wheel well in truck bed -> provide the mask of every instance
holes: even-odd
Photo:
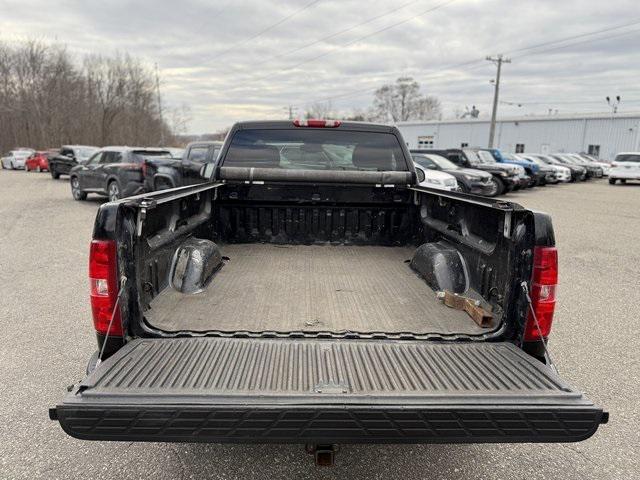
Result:
[[[513,334],[526,316],[526,304],[510,301],[518,281],[531,273],[519,270],[518,255],[531,253],[529,245],[533,244],[533,228],[520,225],[532,221],[530,211],[506,212],[477,203],[406,188],[362,185],[346,187],[337,185],[257,184],[234,182],[154,207],[147,214],[137,246],[136,263],[137,294],[140,316],[144,316],[154,298],[168,287],[172,261],[181,245],[189,238],[206,239],[222,246],[226,244],[263,243],[290,245],[356,246],[361,245],[419,248],[422,244],[417,260],[408,255],[406,259],[414,263],[413,268],[432,289],[451,288],[458,293],[469,293],[491,306],[498,320],[513,316],[516,325],[502,325],[479,336]],[[132,325],[140,335],[167,335],[141,320],[142,329]],[[238,324],[240,334],[260,335],[265,332],[246,331]],[[230,334],[213,330],[199,334]],[[453,276],[453,283],[442,281],[445,276]],[[434,294],[425,284],[425,295]],[[442,258],[449,266],[442,270]],[[330,331],[328,335],[346,333]]]

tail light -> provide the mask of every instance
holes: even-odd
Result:
[[[324,128],[335,128],[341,126],[341,121],[335,120],[329,120],[313,119],[303,120],[298,119],[293,121],[294,126],[299,127]]]
[[[540,332],[537,327],[531,311],[529,311],[528,318],[525,326],[524,341],[538,341],[547,338],[551,330],[556,301],[556,289],[558,281],[558,262],[557,249],[554,247],[536,247],[534,250],[534,263],[530,294],[532,302],[532,307],[538,322],[540,328]]]
[[[114,313],[118,292],[117,255],[115,240],[92,240],[90,248],[89,265],[90,293],[92,313],[95,330],[102,335],[117,336],[123,336],[123,332],[119,308]]]

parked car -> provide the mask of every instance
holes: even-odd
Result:
[[[607,162],[597,160],[585,154],[569,154],[570,156],[588,164],[594,165],[600,167],[602,170],[602,176],[608,176],[611,164]]]
[[[85,200],[89,192],[107,196],[112,201],[144,192],[144,163],[147,158],[162,156],[167,156],[171,154],[166,150],[155,148],[121,147],[104,147],[93,154],[87,161],[72,168],[69,174],[70,178],[71,191],[74,199],[79,200]]]
[[[549,184],[557,184],[559,181],[557,177],[557,169],[558,167],[547,165],[542,162],[538,160],[523,154],[513,154],[512,156],[517,159],[523,161],[533,162],[537,164],[540,171],[538,177],[537,185],[542,186]]]
[[[222,142],[216,141],[202,141],[190,143],[182,152],[182,157],[178,158],[172,157],[152,157],[147,159],[145,167],[145,191],[154,191],[199,183],[205,181],[201,176],[201,170],[204,165],[215,161],[221,149]]]
[[[571,181],[571,171],[568,167],[560,165],[553,164],[545,161],[542,155],[529,153],[522,155],[526,158],[538,164],[539,166],[553,169],[556,183],[561,182],[566,183]]]
[[[498,163],[514,164],[522,167],[529,178],[525,186],[528,187],[533,187],[538,185],[543,175],[539,172],[539,168],[537,164],[531,161],[518,159],[513,154],[503,153],[498,149],[492,148],[494,149],[478,149],[481,151],[485,151],[490,153]]]
[[[57,155],[51,156],[49,159],[49,170],[53,179],[58,179],[62,175],[69,175],[72,168],[79,164],[86,162],[98,149],[99,147],[79,145],[63,145],[60,149]]]
[[[28,157],[25,162],[25,169],[27,172],[32,171],[40,172],[49,170],[49,165],[48,160],[50,153],[49,151],[37,151]]]
[[[586,171],[585,180],[592,178],[600,178],[604,175],[601,168],[583,160],[580,160],[574,157],[569,154],[563,153],[556,153],[551,155],[555,159],[566,165],[573,165],[583,167]]]
[[[418,181],[418,185],[431,188],[450,191],[458,191],[459,187],[455,177],[445,172],[427,168],[414,161],[414,167],[416,171]]]
[[[460,167],[481,170],[492,174],[492,183],[494,184],[496,191],[495,195],[500,195],[509,192],[519,185],[520,180],[519,176],[519,172],[525,170],[521,170],[516,166],[504,165],[498,164],[490,154],[488,159],[481,159],[475,151],[470,149],[445,149],[441,150],[431,149],[416,149],[410,151],[413,153],[436,154],[448,159],[453,163]]]
[[[24,169],[27,158],[36,151],[32,149],[21,148],[13,150],[4,155],[0,161],[3,169]]]
[[[529,154],[530,156],[534,156],[544,162],[550,165],[554,165],[563,167],[569,169],[571,173],[571,182],[580,181],[586,181],[587,168],[577,165],[571,163],[563,162],[554,157],[550,155],[536,154]]]
[[[453,195],[417,185],[413,161],[399,130],[391,126],[316,120],[300,122],[244,122],[231,128],[217,163],[205,165],[206,183],[152,193],[99,206],[89,253],[90,302],[98,348],[87,364],[88,377],[72,386],[48,414],[71,436],[84,440],[144,442],[306,443],[318,462],[332,457],[336,443],[436,443],[575,442],[592,437],[609,414],[567,383],[554,368],[548,355],[558,279],[558,260],[551,217],[506,201]],[[292,162],[282,157],[283,142],[319,154],[312,165]],[[67,373],[76,379],[77,367]]]
[[[576,164],[585,166],[588,169],[593,167],[593,178],[602,178],[604,175],[604,170],[603,165],[609,168],[609,164],[602,164],[599,162],[594,162],[585,158],[578,154],[572,153],[566,153],[565,156],[572,159]]]
[[[439,155],[433,154],[412,154],[414,162],[420,167],[424,169],[441,171],[454,176],[456,180],[461,192],[475,194],[485,196],[495,196],[497,191],[497,187],[492,181],[492,174],[481,170],[462,168],[445,158]]]
[[[618,181],[624,184],[629,180],[640,181],[640,152],[629,152],[627,153],[620,153],[616,156],[609,172],[609,183],[613,185]]]
[[[514,191],[530,187],[536,184],[532,182],[532,177],[528,175],[526,169],[516,161],[506,161],[502,156],[498,157],[489,149],[475,149],[477,156],[484,162],[492,162],[496,164],[511,165],[517,170],[519,179],[513,188]],[[503,160],[498,162],[497,158],[501,158]]]

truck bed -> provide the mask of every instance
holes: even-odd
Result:
[[[169,287],[155,297],[145,315],[151,325],[165,331],[276,331],[285,332],[300,331],[361,332],[467,334],[482,334],[491,330],[479,327],[466,313],[443,306],[433,292],[407,263],[414,251],[413,247],[245,244],[222,245],[222,254],[229,258],[202,294],[183,294]]]

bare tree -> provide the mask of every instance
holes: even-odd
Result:
[[[367,121],[371,121],[372,119],[370,115],[366,112],[359,109],[355,109],[347,114],[341,116],[342,120],[351,121],[358,121],[362,122]]]
[[[412,120],[427,120],[437,118],[441,115],[441,108],[440,101],[435,97],[422,95],[420,91],[420,86],[417,81],[410,77],[399,77],[394,84],[388,84],[381,87],[375,92],[373,106],[371,112],[371,117],[378,121],[387,122],[391,121],[394,122]]]
[[[98,145],[112,144],[145,145],[159,145],[162,139],[174,140],[173,129],[180,130],[185,129],[189,111],[185,106],[171,123],[163,121],[160,115],[157,97],[155,93],[153,72],[139,61],[125,54],[110,57],[94,56],[85,57],[79,66],[63,46],[31,40],[18,44],[0,43],[0,153],[22,145],[42,149],[69,143],[78,143]]]
[[[178,107],[175,107],[168,110],[169,125],[172,131],[174,136],[179,135],[185,134],[187,130],[188,126],[192,119],[190,107],[185,103],[184,103]]]
[[[306,119],[335,119],[338,115],[334,110],[331,102],[318,102],[310,105],[308,109],[306,110],[304,115]]]

